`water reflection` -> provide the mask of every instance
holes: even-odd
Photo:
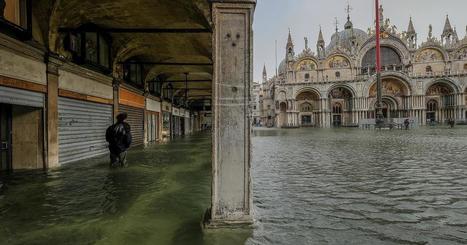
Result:
[[[247,244],[467,244],[467,151],[467,128],[451,129],[422,129],[410,131],[363,131],[356,129],[331,129],[265,130],[257,131],[253,141],[254,149],[253,172],[255,216],[257,220],[253,236]]]

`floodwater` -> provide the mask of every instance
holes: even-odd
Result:
[[[254,141],[254,166],[253,171],[255,215],[257,222],[250,244],[399,244],[467,244],[467,128],[458,128],[452,129],[439,129],[425,128],[407,131],[367,131],[356,129],[341,129],[317,130],[309,129],[266,131],[258,131]]]
[[[129,154],[129,168],[112,170],[108,168],[106,157],[70,164],[56,170],[18,173],[0,176],[3,186],[0,190],[0,244],[119,244],[192,245],[349,244],[467,244],[467,128],[458,127],[454,129],[436,129],[428,128],[406,131],[377,131],[353,129],[319,129],[257,130],[253,139],[253,166],[252,170],[255,224],[252,230],[219,230],[202,233],[200,222],[204,212],[210,203],[211,164],[210,159],[210,136],[203,134],[182,138],[169,143],[134,149]]]
[[[42,244],[46,245],[79,244],[125,244],[134,245],[147,244],[156,245],[185,244],[190,245],[219,244],[232,245],[243,244],[250,235],[252,231],[224,230],[203,234],[200,223],[204,212],[210,206],[211,174],[210,136],[204,134],[178,139],[171,143],[132,150],[128,156],[129,168],[112,170],[108,169],[108,161],[106,157],[70,164],[57,170],[46,172],[40,171],[1,176],[4,186],[0,194],[0,244]]]

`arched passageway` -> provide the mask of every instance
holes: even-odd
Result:
[[[331,116],[331,125],[335,127],[345,126],[349,126],[355,123],[353,117],[353,110],[354,106],[353,104],[354,94],[349,88],[345,87],[336,87],[331,90],[329,94],[329,101],[332,113]]]
[[[431,86],[429,86],[426,92],[426,101],[427,99],[426,108],[427,113],[426,118],[427,122],[434,123],[432,122],[440,123],[444,123],[449,120],[456,118],[456,108],[457,104],[456,97],[456,90],[455,86],[448,82],[442,81],[433,83]]]
[[[321,126],[320,121],[320,97],[318,93],[314,90],[302,90],[296,97],[296,102],[300,110],[299,115],[299,122],[301,127]]]

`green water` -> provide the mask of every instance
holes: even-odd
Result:
[[[210,206],[211,155],[210,137],[206,135],[195,135],[166,144],[134,149],[128,155],[130,168],[113,170],[109,169],[107,157],[70,164],[56,170],[46,172],[42,171],[2,175],[3,188],[0,192],[0,244],[182,244],[236,245],[243,244],[250,235],[249,231],[229,230],[212,231],[203,234],[200,224],[204,211]]]

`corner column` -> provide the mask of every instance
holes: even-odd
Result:
[[[256,0],[212,0],[212,12],[214,28],[213,33],[213,58],[214,62],[213,87],[213,140],[212,162],[213,166],[212,197],[211,207],[204,222],[206,228],[212,228],[248,225],[252,224],[253,219],[251,215],[252,201],[250,169],[251,165],[251,141],[250,137],[251,127],[249,112],[250,88],[252,82],[253,54],[252,22]]]
[[[58,122],[59,118],[58,113],[58,101],[59,79],[59,66],[60,60],[50,57],[46,57],[47,73],[47,100],[46,107],[47,139],[47,153],[46,168],[54,168],[59,166],[59,153],[58,130]]]

